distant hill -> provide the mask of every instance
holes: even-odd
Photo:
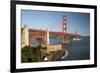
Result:
[[[90,36],[79,36],[82,38],[90,38]]]

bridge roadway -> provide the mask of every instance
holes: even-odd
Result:
[[[34,40],[35,39],[40,41],[44,44],[48,43],[47,42],[47,31],[46,30],[36,29],[29,29],[29,41],[30,45],[33,39]],[[75,35],[77,34],[67,33],[59,32],[49,31],[49,37],[58,37],[62,39],[63,41],[67,39],[68,38],[77,36]]]

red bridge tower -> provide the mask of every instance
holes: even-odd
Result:
[[[67,30],[66,25],[66,16],[63,16],[62,21],[62,32],[64,33],[68,32],[65,30]]]
[[[67,34],[67,29],[66,20],[66,16],[63,16],[62,19],[62,32],[66,34]],[[65,41],[67,39],[67,35],[65,35],[64,38]]]

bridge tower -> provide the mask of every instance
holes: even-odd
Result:
[[[66,20],[66,16],[63,16],[62,19],[62,32],[65,34],[63,38],[64,42],[67,38],[67,29]]]
[[[78,33],[76,28],[75,33],[76,36]]]
[[[62,32],[65,33],[67,32],[66,23],[66,16],[63,16],[62,21]]]
[[[79,36],[76,28],[75,33],[75,38],[79,38]]]

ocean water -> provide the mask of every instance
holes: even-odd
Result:
[[[72,40],[68,43],[66,43],[67,47],[67,48],[64,49],[68,50],[68,56],[65,57],[64,60],[86,60],[90,59],[90,38],[88,37],[83,37],[85,38],[81,38],[81,40],[75,41]],[[58,38],[50,38],[50,44],[57,44],[61,42],[62,41]]]
[[[63,48],[68,51],[68,56],[65,57],[64,60],[86,60],[90,59],[90,38],[88,37],[83,37],[85,38],[81,38],[81,40],[76,41],[70,40],[70,42],[65,44],[67,47]],[[51,37],[49,38],[50,40],[49,39],[50,44],[59,44],[60,43],[61,45],[61,39],[56,37]],[[35,41],[31,42],[35,45],[39,44],[39,43],[36,39]]]

